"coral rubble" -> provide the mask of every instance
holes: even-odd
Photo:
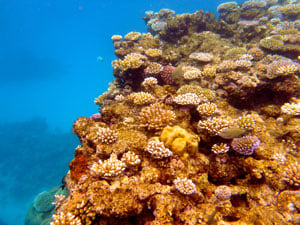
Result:
[[[65,181],[70,196],[58,201],[51,225],[128,224],[263,224],[300,224],[300,176],[300,152],[300,106],[300,64],[300,6],[299,1],[270,1],[251,0],[240,4],[228,2],[218,6],[219,18],[202,10],[189,14],[175,15],[174,11],[164,9],[156,13],[149,11],[144,18],[150,33],[131,32],[123,37],[115,34],[112,39],[118,59],[112,62],[115,79],[106,92],[94,101],[99,107],[99,114],[90,118],[81,117],[73,124],[73,131],[80,139],[81,145],[77,147]]]

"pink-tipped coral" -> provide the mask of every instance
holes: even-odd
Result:
[[[164,66],[160,76],[161,78],[164,82],[164,83],[169,84],[173,84],[174,82],[173,78],[172,77],[172,73],[175,71],[176,67],[169,65],[165,66]]]
[[[260,141],[257,137],[248,135],[238,138],[234,138],[232,141],[231,145],[233,149],[234,150],[240,154],[243,155],[248,156],[253,154],[256,148],[260,145]]]

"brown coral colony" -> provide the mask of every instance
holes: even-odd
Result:
[[[115,34],[112,38],[117,59],[112,62],[114,79],[107,91],[96,99],[95,103],[100,106],[99,113],[89,118],[81,117],[73,124],[73,131],[80,139],[81,145],[77,147],[66,178],[69,196],[58,201],[51,225],[116,224],[183,224],[300,224],[300,190],[300,154],[297,147],[300,140],[300,81],[299,77],[300,33],[300,1],[249,1],[239,4],[234,2],[222,3],[217,9],[220,15],[218,19],[211,13],[205,13],[201,10],[191,14],[174,15],[173,11],[164,9],[156,13],[147,11],[145,18],[149,33],[130,32],[123,37]],[[296,143],[292,149],[286,143]]]

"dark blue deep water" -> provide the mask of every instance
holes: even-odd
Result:
[[[68,170],[68,164],[72,160],[75,147],[79,144],[76,136],[72,134],[72,125],[78,116],[89,116],[97,112],[97,107],[92,101],[108,88],[108,83],[113,80],[111,62],[115,59],[111,36],[116,34],[124,35],[131,31],[146,32],[146,26],[141,18],[147,10],[158,11],[162,8],[168,8],[173,10],[177,13],[191,13],[200,9],[215,12],[218,5],[226,1],[188,0],[128,0],[124,1],[116,0],[0,0],[0,92],[1,96],[0,125],[0,150],[1,154],[0,169],[0,225],[17,225],[24,224],[24,218],[29,206],[37,194],[54,186],[61,184],[61,180]]]

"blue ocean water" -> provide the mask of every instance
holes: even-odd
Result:
[[[23,223],[26,212],[35,195],[56,185],[60,185],[62,178],[68,170],[68,165],[79,142],[72,133],[72,125],[78,116],[89,116],[98,111],[92,100],[107,90],[109,82],[113,80],[111,62],[115,59],[111,37],[115,34],[124,35],[131,31],[147,32],[146,26],[141,18],[145,15],[145,11],[151,10],[156,12],[163,8],[173,9],[177,13],[190,13],[202,9],[209,11],[216,12],[217,5],[226,1],[182,0],[160,0],[144,1],[130,0],[126,1],[114,0],[62,0],[0,0],[0,92],[2,106],[0,112],[0,150],[1,154],[0,169],[0,225],[18,225]]]

